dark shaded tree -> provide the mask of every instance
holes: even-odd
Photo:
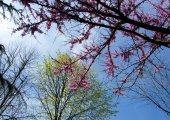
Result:
[[[9,4],[5,2],[2,0],[0,0],[0,11],[1,9],[0,14],[3,18],[3,19],[7,18],[6,13],[10,13],[11,17],[13,17],[13,13],[16,12],[14,13],[19,13],[19,11],[11,4]]]
[[[20,46],[9,46],[7,47],[6,47],[3,53],[0,57],[0,119],[7,120],[13,120],[17,119],[17,120],[21,119],[26,118],[27,114],[25,114],[27,110],[27,105],[25,100],[26,94],[26,89],[28,89],[28,83],[30,82],[31,76],[29,73],[29,72],[32,67],[34,59],[35,61],[34,51],[31,50],[29,51],[24,48],[23,48]]]

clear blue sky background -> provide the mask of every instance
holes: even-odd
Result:
[[[52,30],[46,35],[38,35],[36,41],[33,37],[29,36],[22,38],[24,39],[21,38],[19,33],[11,36],[11,31],[14,26],[13,23],[5,21],[1,21],[0,34],[0,43],[2,44],[6,44],[6,45],[10,42],[11,44],[11,41],[19,43],[20,42],[26,45],[27,46],[36,47],[40,54],[40,57],[44,57],[42,56],[50,54],[52,55],[55,55],[55,50],[56,52],[59,48],[62,51],[66,51],[69,47],[64,45],[66,44],[63,42],[67,40],[66,39],[65,36],[61,36],[58,34],[53,30]],[[118,107],[119,112],[116,117],[113,117],[109,120],[170,120],[170,116],[168,116],[157,108],[155,106],[146,104],[144,103],[138,103],[134,101],[130,100],[125,97],[125,98],[120,99]],[[170,50],[166,51],[166,57],[169,58],[170,58]],[[78,50],[79,48],[77,47],[74,51]]]
[[[119,103],[118,108],[119,112],[116,117],[113,117],[109,120],[170,120],[170,116],[168,116],[159,109],[154,106],[150,104],[142,103],[138,101],[138,103],[127,99],[128,98],[122,98],[124,99],[120,100],[120,105]]]

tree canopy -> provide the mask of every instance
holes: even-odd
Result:
[[[39,115],[41,119],[58,120],[92,120],[104,120],[116,114],[118,112],[115,110],[116,104],[113,100],[113,96],[108,94],[108,90],[104,89],[101,82],[97,81],[95,75],[91,73],[88,74],[88,87],[85,87],[86,85],[85,81],[81,81],[75,85],[75,80],[74,82],[74,86],[72,82],[73,77],[70,75],[69,71],[57,71],[56,73],[56,69],[61,67],[61,64],[58,62],[69,62],[67,61],[75,58],[71,57],[67,54],[58,54],[57,59],[56,57],[57,62],[50,59],[48,59],[44,60],[43,64],[39,66],[39,73],[37,77],[36,87],[37,87],[38,98],[37,98],[40,102],[40,106]],[[72,72],[76,72],[82,73],[83,69],[80,63],[76,63]]]

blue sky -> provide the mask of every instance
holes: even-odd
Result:
[[[118,112],[117,116],[112,118],[111,120],[113,119],[114,120],[170,120],[170,116],[168,116],[164,113],[154,106],[150,104],[147,104],[143,102],[144,103],[139,103],[139,101],[136,101],[136,102],[126,98],[122,98],[122,100],[118,101],[121,103],[118,106],[119,114]]]
[[[11,41],[15,43],[21,43],[26,45],[24,46],[32,47],[36,47],[40,55],[40,57],[46,56],[50,53],[53,57],[55,55],[55,51],[59,50],[58,49],[62,51],[66,51],[69,49],[69,45],[65,45],[66,37],[62,35],[60,35],[53,29],[48,32],[47,35],[37,35],[37,41],[34,37],[30,36],[29,35],[23,38],[21,38],[20,33],[19,33],[12,35],[11,34],[12,28],[15,27],[13,23],[8,21],[1,20],[0,35],[0,44],[4,44],[6,45],[9,43],[11,43]],[[141,103],[134,101],[131,100],[125,97],[120,99],[118,107],[119,112],[116,117],[113,117],[109,120],[170,120],[170,116],[168,116],[164,113],[154,106],[149,104]],[[77,52],[80,48],[81,47],[75,47],[77,48],[73,50]],[[170,54],[166,54],[167,56],[165,57],[170,58]]]

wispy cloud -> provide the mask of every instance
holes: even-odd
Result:
[[[22,37],[20,32],[19,32],[12,34],[12,29],[16,27],[14,23],[13,22],[6,19],[0,21],[0,44],[7,45],[11,43],[16,43],[21,44],[28,47],[35,47],[42,56],[50,54],[51,55],[55,55],[56,50],[65,51],[69,49],[69,46],[64,42],[67,40],[66,36],[59,34],[56,29],[52,29],[46,32],[48,33],[44,34],[36,34],[36,39],[34,36],[30,35],[29,35]]]

